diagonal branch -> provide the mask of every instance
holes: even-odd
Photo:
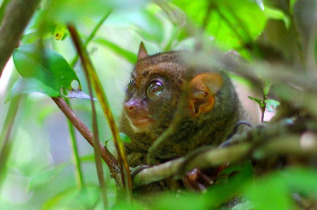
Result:
[[[2,24],[1,23],[0,34],[0,78],[4,67],[7,62],[14,50],[14,49],[18,44],[19,40],[22,35],[24,30],[36,9],[40,1],[41,0],[12,0],[7,7]]]
[[[82,135],[87,141],[91,146],[94,146],[94,142],[93,135],[89,129],[87,127],[76,115],[69,107],[65,101],[62,98],[58,97],[52,97],[53,100],[64,114],[70,120],[74,126]],[[116,178],[116,174],[118,174],[119,169],[118,164],[114,156],[109,152],[107,148],[105,148],[100,142],[100,150],[102,159],[103,159],[108,166],[110,170],[112,175]]]

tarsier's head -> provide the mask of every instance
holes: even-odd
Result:
[[[183,115],[191,119],[207,114],[214,108],[216,95],[223,85],[224,80],[220,73],[200,70],[192,68],[188,64],[182,57],[183,52],[168,52],[149,56],[143,44],[141,43],[138,55],[138,60],[132,73],[130,81],[126,89],[126,99],[124,105],[124,116],[135,133],[144,133],[164,131],[169,125],[173,119],[182,93],[185,89],[189,91],[186,97],[186,107],[184,110]]]

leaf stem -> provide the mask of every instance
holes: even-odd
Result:
[[[108,207],[107,189],[105,183],[104,176],[101,159],[100,150],[99,132],[98,127],[97,117],[95,105],[93,97],[93,93],[90,79],[87,68],[86,69],[84,65],[84,71],[88,86],[92,111],[93,134],[94,136],[94,146],[95,162],[97,171],[98,179],[102,196],[104,207]]]
[[[85,184],[84,183],[83,175],[81,167],[81,161],[80,161],[76,137],[74,127],[69,119],[67,119],[69,131],[72,148],[73,159],[76,171],[76,175],[78,187],[81,189],[83,188]],[[70,102],[68,98],[65,98],[65,100],[68,106],[71,108],[71,106]]]

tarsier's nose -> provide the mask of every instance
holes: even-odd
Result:
[[[130,99],[129,101],[124,104],[124,107],[126,115],[128,118],[131,124],[134,128],[136,132],[144,131],[148,129],[148,127],[152,122],[148,115],[148,110],[147,110],[145,102],[139,99]]]
[[[144,106],[142,106],[142,101],[137,99],[131,99],[125,103],[124,106],[125,111],[129,117],[137,117],[137,115],[143,115],[144,110]]]
[[[130,100],[124,104],[124,108],[127,113],[130,112],[134,111],[136,110],[138,106],[136,102],[134,100]]]

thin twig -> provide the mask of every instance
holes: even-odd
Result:
[[[52,97],[53,100],[64,114],[70,120],[74,126],[82,135],[87,141],[91,146],[94,146],[93,134],[91,132],[87,127],[76,115],[69,107],[65,101],[62,98],[58,97]],[[112,175],[112,176],[116,178],[116,174],[120,171],[119,170],[118,164],[114,156],[109,152],[107,148],[103,147],[103,146],[100,142],[100,150],[102,159],[103,159],[108,166]]]
[[[107,120],[111,130],[114,142],[118,155],[119,162],[122,182],[122,186],[125,188],[127,195],[128,200],[131,200],[132,196],[132,184],[129,167],[126,158],[122,142],[121,142],[118,129],[116,126],[113,115],[110,108],[106,95],[103,89],[100,81],[90,59],[86,50],[83,45],[82,41],[80,39],[76,29],[73,25],[68,25],[68,29],[70,33],[75,46],[83,64],[88,71],[89,77],[92,79],[93,83],[92,83],[95,90],[98,98]],[[124,192],[117,194],[121,196],[125,193]],[[120,188],[121,187],[117,185]]]
[[[67,120],[70,136],[72,148],[73,159],[76,171],[76,176],[79,188],[81,189],[85,186],[84,185],[83,175],[81,167],[81,162],[79,156],[78,150],[77,141],[75,133],[74,127],[69,119],[67,119]],[[71,108],[70,102],[68,98],[65,98],[65,100],[69,107]]]
[[[265,112],[266,108],[266,101],[267,97],[263,91],[262,99],[260,107],[261,113],[261,123],[263,123],[264,119]]]
[[[87,67],[83,61],[82,59],[82,63],[85,75],[87,82],[90,98],[91,105],[92,111],[93,132],[94,138],[94,147],[95,161],[97,172],[100,188],[103,200],[104,208],[108,206],[107,189],[106,189],[102,166],[100,152],[100,146],[99,135],[97,117],[94,100],[93,97],[93,93],[90,79]]]

